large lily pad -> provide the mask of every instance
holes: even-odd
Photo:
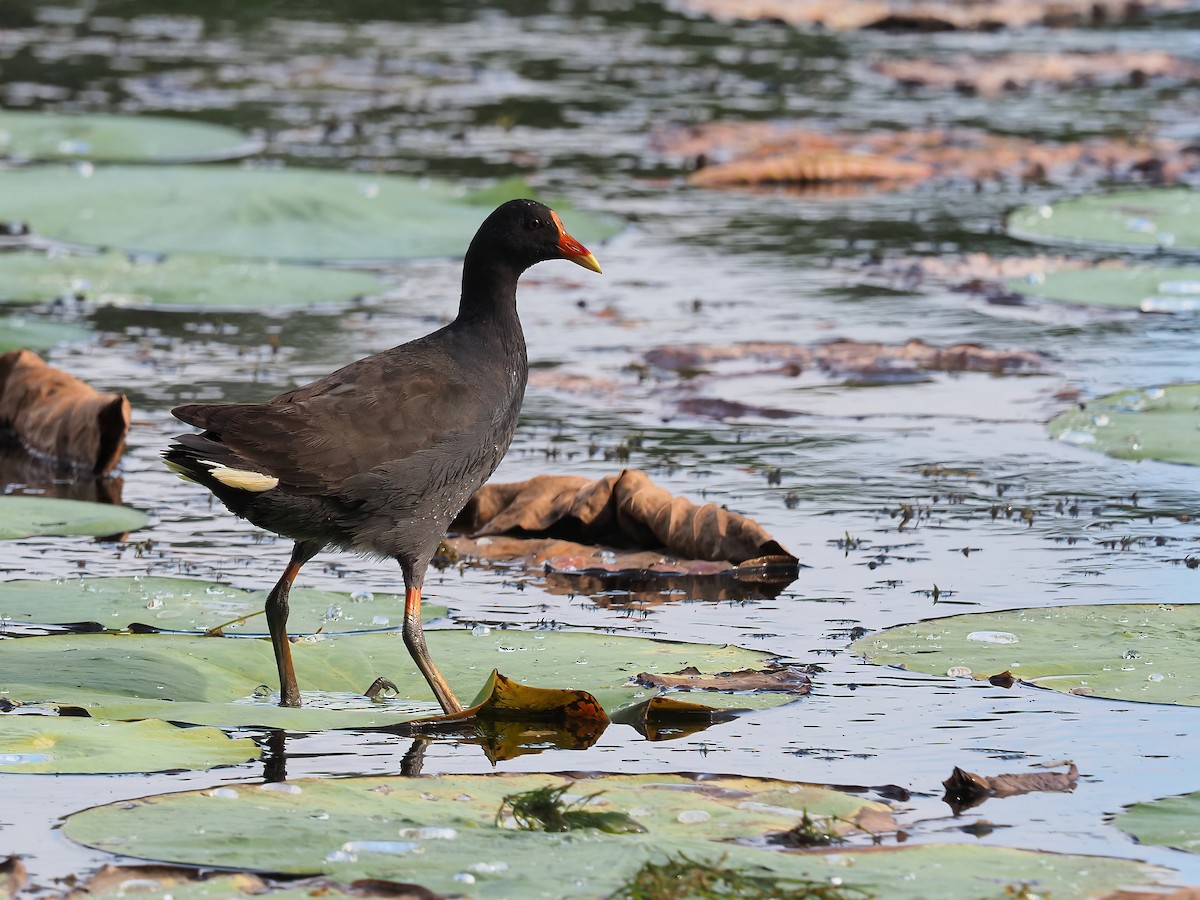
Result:
[[[1134,804],[1126,809],[1114,819],[1114,824],[1134,837],[1141,843],[1169,847],[1193,853],[1200,853],[1200,791],[1189,794]]]
[[[170,631],[205,631],[224,625],[225,633],[263,636],[268,631],[263,611],[267,590],[248,591],[204,580],[153,576],[60,579],[52,581],[22,580],[0,583],[0,617],[22,624],[50,625],[91,621],[116,630],[137,622]],[[399,628],[402,622],[404,597],[363,591],[330,591],[294,587],[290,594],[289,633],[296,634],[331,633]],[[422,604],[423,618],[432,619],[446,615],[446,608],[435,604]]]
[[[142,512],[128,507],[105,504],[41,497],[5,495],[0,497],[0,540],[21,538],[39,535],[70,536],[104,536],[121,534],[139,529],[147,523],[147,517]]]
[[[1195,252],[1200,249],[1200,192],[1183,188],[1124,191],[1081,197],[1050,205],[1024,207],[1013,212],[1008,219],[1008,231],[1013,237],[1037,242],[1129,251]]]
[[[49,349],[61,343],[83,340],[90,334],[87,330],[79,326],[26,315],[0,315],[0,353],[18,349],[44,350]]]
[[[1139,267],[1126,268],[1098,267],[1054,271],[1023,279],[1009,281],[1007,286],[1012,290],[1031,296],[1061,303],[1139,310],[1145,312],[1200,312],[1200,267]]]
[[[1003,896],[1006,887],[1035,881],[1041,894],[1057,897],[1091,896],[1116,883],[1147,883],[1155,871],[1130,861],[1061,856],[985,846],[954,845],[825,854],[795,854],[729,843],[794,828],[804,817],[850,821],[883,806],[825,789],[765,779],[668,775],[615,775],[580,779],[568,790],[582,796],[603,792],[587,808],[631,815],[646,831],[616,834],[590,830],[556,833],[516,830],[498,812],[504,796],[565,783],[559,775],[527,775],[303,780],[284,785],[249,785],[155,797],[90,809],[69,818],[65,828],[70,839],[109,852],[203,866],[217,865],[300,873],[326,872],[341,882],[363,877],[415,882],[437,891],[481,897],[608,897],[644,863],[679,854],[784,878],[840,884],[893,900]]]
[[[1149,459],[1200,466],[1200,382],[1152,388],[1125,390],[1091,401],[1082,409],[1073,409],[1054,418],[1049,424],[1050,433],[1055,439],[1102,452],[1117,458],[1138,460]]]
[[[1200,706],[1200,668],[1195,651],[1200,635],[1200,604],[1164,605],[1087,605],[965,614],[888,629],[860,639],[851,648],[874,662],[939,675],[954,674],[986,679],[1006,671],[1022,681],[1065,692],[1116,699]]]
[[[81,706],[97,717],[120,719],[152,717],[203,725],[281,727],[298,730],[384,726],[439,712],[398,632],[328,635],[291,645],[305,708],[278,708],[278,690],[255,690],[261,685],[278,686],[270,641],[166,635],[61,635],[6,642],[0,649],[0,681],[11,698],[28,704]],[[663,642],[648,639],[562,632],[497,631],[478,635],[464,630],[428,632],[430,649],[452,687],[466,700],[483,688],[494,668],[528,685],[592,692],[607,711],[643,700],[655,691],[626,682],[640,672],[673,672],[690,665],[705,673],[760,667],[770,655],[735,647]],[[794,698],[788,693],[728,693],[706,691],[679,694],[711,707],[768,708]],[[399,685],[399,697],[373,703],[360,695],[380,675]]]
[[[135,307],[166,306],[186,308],[222,308],[245,309],[280,306],[298,306],[354,299],[361,296],[381,293],[386,287],[376,276],[363,272],[253,261],[226,261],[212,258],[179,256],[163,260],[135,259],[116,253],[93,256],[51,256],[32,253],[0,253],[0,301],[35,304],[65,297],[81,297],[97,305]]]
[[[260,757],[259,747],[250,739],[231,739],[218,728],[180,728],[162,721],[150,719],[136,722],[103,722],[88,718],[7,714],[0,729],[0,772],[35,774],[112,774],[206,769],[224,765],[235,765]]]
[[[163,254],[182,253],[302,260],[381,260],[462,254],[492,204],[530,194],[530,187],[518,181],[504,183],[485,193],[479,201],[448,183],[394,176],[307,169],[267,170],[226,166],[98,167],[92,172],[50,166],[0,172],[0,220],[27,222],[38,234],[66,241]],[[558,204],[558,212],[571,233],[584,242],[616,232],[615,223]]]
[[[230,128],[176,118],[149,116],[63,114],[44,112],[0,110],[0,156],[28,160],[82,159],[113,162],[178,162],[231,159],[256,153],[263,145]]]

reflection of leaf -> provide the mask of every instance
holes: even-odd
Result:
[[[88,718],[9,714],[3,718],[3,726],[0,730],[0,771],[35,774],[102,774],[156,772],[174,769],[206,769],[222,765],[232,765],[259,758],[260,751],[251,739],[232,740],[217,728],[181,728],[153,719],[127,723],[98,721]]]
[[[699,507],[653,484],[644,472],[629,469],[593,482],[579,476],[538,476],[525,482],[484,485],[450,527],[471,533],[475,537],[509,533],[553,537],[609,546],[648,549],[666,548],[670,553],[690,559],[739,563],[763,557],[782,557],[779,563],[795,565],[796,560],[752,520],[720,508],[710,503]]]
[[[105,475],[116,466],[123,452],[131,416],[130,403],[124,394],[102,393],[66,372],[49,366],[32,351],[19,350],[0,355],[0,427],[10,429],[27,448],[62,463],[84,469],[95,475]]]
[[[104,536],[121,534],[141,528],[147,521],[145,514],[128,507],[40,497],[6,495],[0,497],[0,540],[42,535],[68,536],[73,535]]]
[[[276,683],[276,669],[269,641],[237,638],[209,638],[172,635],[59,635],[6,643],[0,657],[0,680],[11,698],[30,704],[84,706],[92,715],[113,718],[157,717],[196,724],[279,727],[295,730],[389,726],[430,715],[436,707],[399,634],[392,631],[328,635],[291,644],[305,705],[302,709],[279,708],[277,692],[255,688]],[[494,631],[485,636],[459,630],[427,632],[428,642],[448,681],[463,695],[478,690],[484,674],[500,666],[522,681],[546,687],[592,694],[608,711],[636,701],[644,690],[627,682],[638,671],[675,670],[690,663],[710,672],[763,665],[770,655],[734,647],[675,643],[639,638],[559,632]],[[795,698],[780,693],[732,694],[708,692],[703,697],[707,706],[767,709]],[[396,698],[374,703],[360,694],[380,674],[391,679],[401,691]],[[572,719],[591,723],[596,716]]]
[[[730,838],[754,839],[790,829],[804,816],[853,820],[864,807],[887,812],[887,806],[824,788],[767,779],[666,774],[577,777],[572,791],[583,795],[602,792],[588,809],[625,811],[647,830],[646,834],[562,833],[529,832],[496,827],[495,812],[506,795],[562,784],[562,776],[541,774],[478,776],[444,774],[436,777],[385,777],[297,780],[286,793],[271,785],[225,785],[220,790],[179,793],[97,807],[68,817],[65,829],[68,838],[106,851],[200,866],[219,866],[299,873],[323,872],[340,881],[369,877],[415,882],[441,892],[461,892],[463,870],[474,874],[471,895],[480,898],[538,897],[548,884],[569,885],[572,898],[603,898],[644,863],[681,851],[693,858],[715,858],[728,853],[727,864],[779,877],[827,880],[830,875],[889,900],[954,900],[979,896],[981,884],[1036,880],[1042,894],[1057,897],[1089,896],[1113,885],[1151,882],[1157,870],[1126,860],[1044,854],[988,846],[930,845],[871,851],[842,849],[836,861],[820,855],[786,853],[729,842]]]
[[[0,110],[0,157],[42,160],[73,159],[132,162],[179,162],[230,159],[255,153],[262,145],[231,128],[178,118],[156,116],[86,115]]]
[[[238,261],[183,255],[160,259],[134,258],[114,253],[94,256],[0,253],[0,300],[21,303],[42,303],[68,296],[79,297],[95,305],[142,308],[165,306],[192,309],[254,309],[270,307],[293,307],[353,299],[382,292],[386,286],[373,274],[339,269],[244,260]]]
[[[1200,442],[1195,438],[1200,420],[1200,382],[1121,391],[1088,402],[1084,408],[1070,410],[1054,418],[1048,425],[1051,436],[1060,441],[1104,453],[1117,458],[1141,460],[1148,459],[1200,466]]]
[[[735,672],[724,672],[706,675],[693,667],[688,667],[678,672],[660,675],[641,672],[635,677],[635,681],[650,687],[692,690],[767,691],[781,691],[799,694],[807,694],[812,686],[808,676],[790,667],[778,667],[759,670],[745,669]]]
[[[956,815],[967,809],[978,805],[990,797],[1002,798],[1032,792],[1072,792],[1077,785],[1078,775],[1077,767],[1071,762],[1066,773],[1050,772],[1008,774],[996,776],[983,776],[955,767],[950,777],[943,781],[945,790],[944,801],[950,805]]]
[[[295,168],[274,170],[221,166],[105,166],[84,175],[69,168],[46,166],[0,172],[0,220],[24,220],[40,235],[66,241],[163,254],[178,253],[299,260],[385,260],[462,254],[485,214],[451,183],[397,176]],[[560,206],[557,210],[568,230],[584,243],[618,231],[613,222]],[[510,183],[511,198],[529,195],[527,186]]]
[[[853,643],[852,650],[878,664],[897,665],[928,674],[970,674],[978,680],[1006,670],[1018,673],[1023,682],[1070,693],[1132,701],[1200,705],[1200,676],[1195,648],[1200,638],[1200,604],[1086,605],[965,614],[888,629],[867,636]]]

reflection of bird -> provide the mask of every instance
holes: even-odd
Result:
[[[513,438],[527,380],[527,354],[516,306],[516,282],[524,270],[541,261],[563,258],[600,273],[596,258],[566,232],[554,211],[532,200],[515,200],[501,205],[482,224],[465,255],[459,312],[454,322],[429,335],[353,363],[316,382],[257,404],[192,404],[175,408],[174,415],[204,432],[178,436],[164,455],[169,468],[211,490],[234,514],[295,541],[290,562],[265,603],[280,678],[282,707],[301,705],[286,629],[289,590],[302,565],[328,546],[398,559],[407,589],[403,633],[407,647],[446,713],[463,709],[428,654],[420,618],[421,589],[428,565],[450,521],[496,468]]]

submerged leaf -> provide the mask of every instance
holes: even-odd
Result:
[[[1192,853],[1200,853],[1200,791],[1187,794],[1157,799],[1131,805],[1114,818],[1113,824],[1134,837],[1140,843],[1173,848]]]
[[[1050,271],[1008,282],[1009,289],[1027,295],[1061,303],[1137,310],[1148,313],[1200,313],[1200,267],[1174,267],[1152,266],[1122,267],[1107,265],[1102,267],[1092,267]]]
[[[1008,233],[1014,237],[1028,241],[1124,251],[1163,252],[1190,252],[1200,249],[1200,193],[1186,188],[1166,188],[1087,195],[1049,205],[1024,207],[1011,213],[1008,219]]]
[[[949,804],[956,815],[967,809],[978,805],[991,796],[1001,798],[1032,792],[1072,792],[1078,784],[1078,768],[1071,762],[1066,773],[1050,772],[1008,774],[996,776],[983,776],[955,767],[950,777],[943,781],[945,790],[944,801]]]
[[[0,315],[0,353],[18,349],[48,350],[60,344],[84,340],[90,335],[86,329],[77,325],[57,322],[27,314]]]

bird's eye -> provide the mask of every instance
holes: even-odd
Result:
[[[526,227],[530,230],[540,229],[544,224],[542,220],[538,218],[534,218],[526,221]]]

